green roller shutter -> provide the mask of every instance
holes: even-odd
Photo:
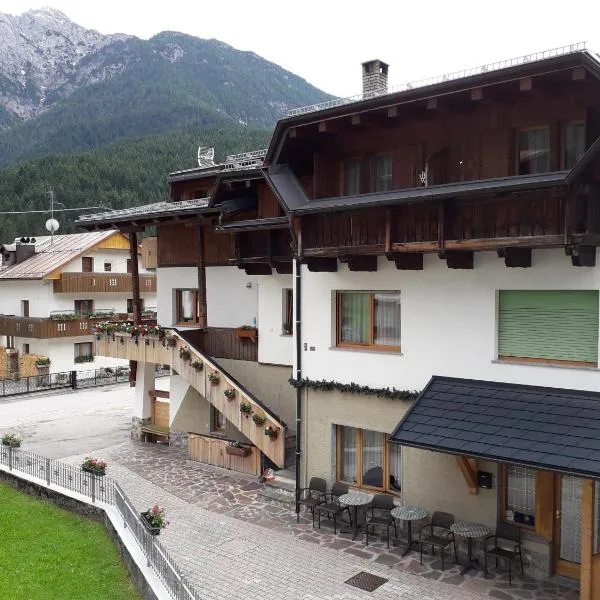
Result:
[[[499,310],[498,353],[499,357],[516,357],[535,358],[585,362],[597,364],[598,354],[598,291],[499,291]]]

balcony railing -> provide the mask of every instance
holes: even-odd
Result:
[[[132,293],[132,275],[127,273],[62,273],[60,279],[54,280],[53,285],[53,289],[54,293],[83,293],[87,292],[106,293]],[[153,274],[144,274],[139,276],[140,288],[140,293],[149,293],[156,292],[156,276]]]

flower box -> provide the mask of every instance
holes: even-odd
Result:
[[[105,474],[105,470],[103,469],[90,467],[86,466],[82,466],[82,471],[90,473],[99,476],[104,476]]]
[[[2,444],[3,446],[7,446],[13,448],[18,448],[21,446],[21,442],[19,441],[4,441],[3,439]]]
[[[141,521],[143,525],[147,532],[151,535],[155,535],[155,536],[160,534],[160,527],[153,526],[149,521],[147,516],[148,512],[141,512]]]
[[[240,327],[236,329],[236,336],[241,339],[249,339],[256,344],[258,333],[257,328],[253,327],[245,326],[244,327]]]
[[[238,447],[226,446],[225,450],[227,454],[232,455],[244,457],[250,456],[251,452],[251,447]]]

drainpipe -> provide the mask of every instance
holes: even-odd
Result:
[[[294,297],[296,302],[295,310],[296,342],[296,369],[295,378],[297,383],[296,390],[296,440],[295,453],[296,457],[295,474],[296,500],[295,511],[299,514],[300,508],[298,501],[298,492],[301,488],[301,434],[302,412],[302,389],[300,385],[302,377],[301,359],[302,357],[301,320],[301,264],[300,260],[297,256],[295,259]]]

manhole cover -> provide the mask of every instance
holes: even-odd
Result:
[[[365,591],[372,592],[389,580],[366,572],[361,572],[346,581],[345,583],[363,590]]]

